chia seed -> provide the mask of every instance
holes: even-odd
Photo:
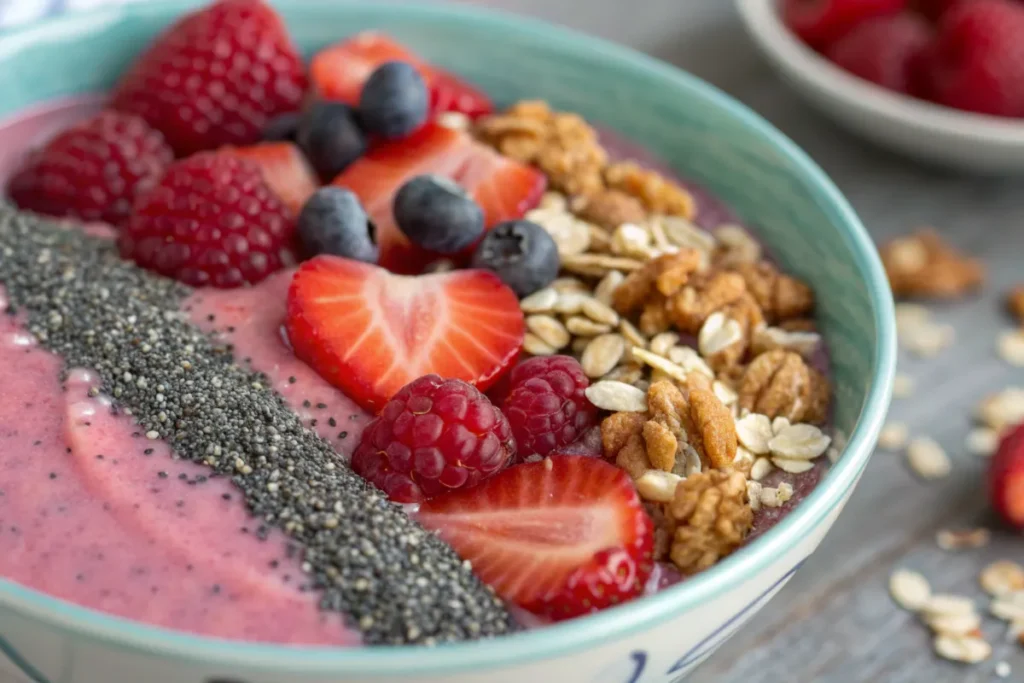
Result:
[[[415,522],[380,492],[352,472],[331,446],[305,427],[260,375],[233,362],[229,352],[189,323],[179,309],[192,289],[165,278],[150,274],[119,258],[114,243],[0,205],[0,279],[14,309],[25,315],[27,328],[45,347],[63,357],[66,368],[89,367],[101,376],[103,394],[116,398],[116,409],[130,409],[142,437],[165,440],[178,456],[206,466],[234,482],[253,517],[283,531],[291,538],[286,554],[298,553],[309,568],[308,580],[320,594],[321,609],[341,612],[370,645],[430,644],[498,636],[515,629],[514,621],[491,589],[480,581],[450,547]],[[140,340],[159,341],[148,353],[140,349]],[[156,393],[124,377],[147,378],[143,386],[157,386]],[[346,512],[339,521],[333,510]]]

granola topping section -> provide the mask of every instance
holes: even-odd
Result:
[[[600,429],[603,455],[631,476],[657,527],[656,557],[687,575],[703,570],[738,548],[754,525],[755,511],[782,506],[794,496],[793,478],[813,469],[832,441],[819,428],[828,420],[831,386],[813,362],[822,343],[813,323],[814,295],[808,286],[765,259],[759,243],[740,225],[723,225],[709,232],[691,222],[698,210],[689,191],[631,161],[613,161],[593,128],[575,114],[554,111],[544,103],[526,101],[476,123],[476,135],[505,154],[544,170],[552,190],[528,216],[554,238],[562,264],[562,277],[520,301],[528,329],[526,351],[534,355],[575,355],[592,384],[585,392],[592,404],[607,412]]]

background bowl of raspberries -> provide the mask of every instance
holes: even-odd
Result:
[[[972,172],[1009,173],[1024,171],[1024,3],[1019,0],[737,0],[749,34],[782,77],[811,104],[850,131],[880,145],[927,162]]]

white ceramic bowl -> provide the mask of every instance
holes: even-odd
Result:
[[[782,77],[812,105],[850,131],[882,146],[924,161],[966,171],[1002,174],[1024,172],[1024,122],[955,110],[892,92],[845,72],[802,43],[783,23],[776,0],[736,0],[748,32],[759,48]]]
[[[837,188],[801,150],[762,119],[711,86],[676,69],[620,47],[548,25],[463,6],[418,2],[396,3],[284,0],[278,4],[292,33],[307,54],[340,37],[371,26],[387,31],[440,65],[458,70],[504,102],[536,96],[597,121],[658,152],[682,173],[716,193],[753,225],[786,269],[813,285],[818,299],[818,321],[832,351],[836,427],[850,437],[844,453],[813,492],[777,526],[709,570],[663,592],[587,617],[494,640],[436,647],[358,648],[293,647],[224,641],[175,632],[89,610],[0,579],[0,682],[36,683],[520,683],[524,681],[579,683],[664,683],[681,680],[769,600],[812,553],[837,518],[867,464],[887,408],[896,352],[891,294],[871,240]],[[66,17],[0,37],[0,118],[31,116],[43,104],[105,91],[150,37],[199,0],[136,3]],[[1,170],[17,149],[0,149]]]

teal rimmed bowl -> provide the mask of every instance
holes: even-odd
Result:
[[[151,627],[88,610],[0,580],[0,671],[34,683],[236,683],[439,682],[557,680],[585,683],[653,683],[681,680],[781,588],[826,535],[865,469],[888,405],[896,351],[891,295],[872,242],[849,205],[825,174],[793,143],[745,107],[693,76],[621,47],[548,25],[493,12],[445,5],[295,1],[281,3],[280,9],[297,41],[308,52],[362,28],[382,28],[441,65],[461,72],[504,102],[524,97],[543,98],[617,131],[657,152],[680,172],[716,193],[753,225],[783,265],[816,288],[820,323],[831,349],[836,385],[835,427],[848,437],[845,452],[814,492],[774,529],[712,569],[661,593],[594,616],[493,641],[427,648],[345,649],[276,646],[219,641]],[[182,12],[200,2],[148,2],[61,18],[0,36],[0,118],[7,119],[46,101],[105,91],[148,40]]]

